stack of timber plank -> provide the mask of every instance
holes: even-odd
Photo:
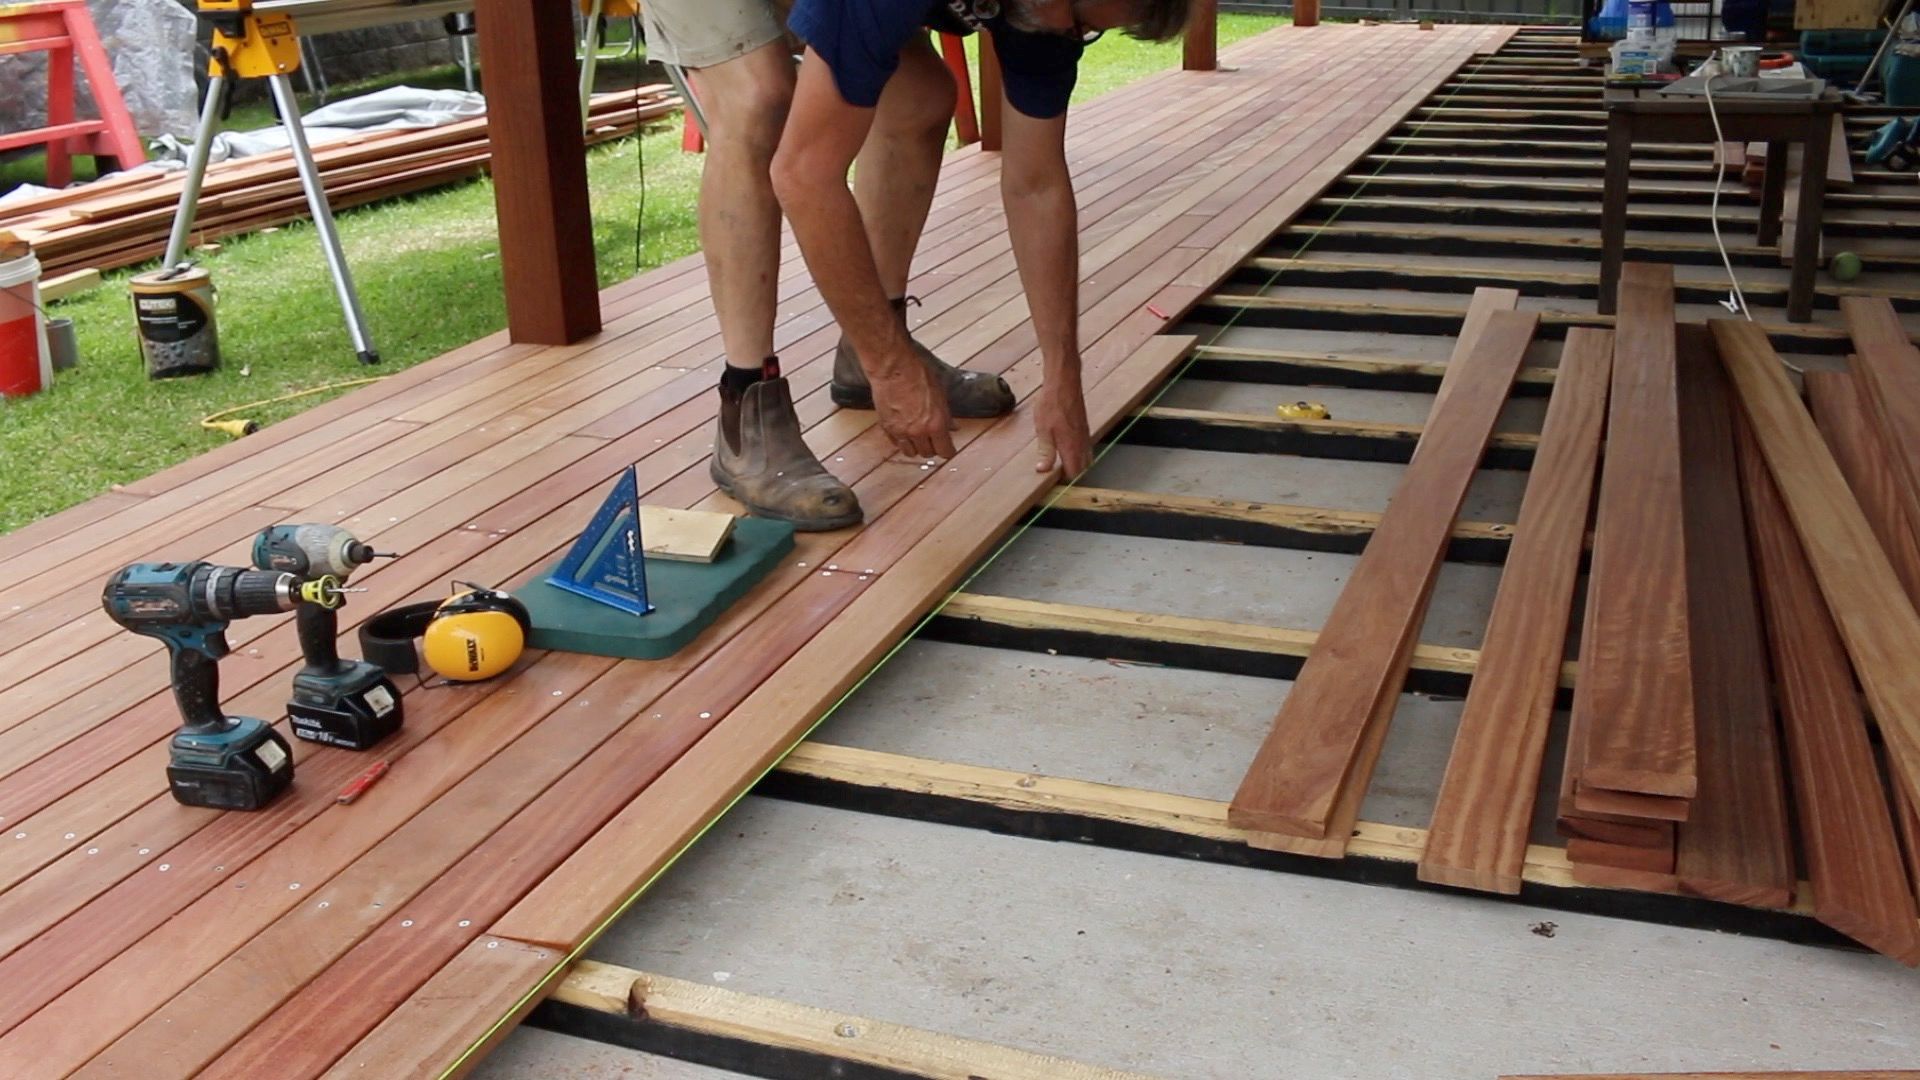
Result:
[[[162,255],[184,181],[183,173],[145,170],[116,176],[0,208],[0,226],[31,244],[48,275],[80,269],[108,270],[133,265]],[[331,207],[338,209],[445,186],[486,173],[491,156],[484,116],[432,128],[372,132],[322,144],[313,151]],[[211,165],[204,182],[192,242],[198,244],[303,219],[309,213],[291,152],[284,150]],[[681,101],[668,85],[656,84],[594,96],[585,135],[589,146],[632,134],[640,125],[678,110]]]
[[[1550,791],[1573,879],[1589,885],[1680,894],[1762,908],[1800,906],[1841,933],[1910,965],[1920,965],[1920,667],[1920,541],[1920,359],[1886,300],[1847,300],[1845,313],[1857,355],[1854,371],[1809,374],[1810,413],[1760,326],[1747,322],[1675,323],[1672,268],[1632,263],[1623,274],[1617,330],[1578,329],[1567,336],[1529,482],[1418,870],[1429,883],[1518,894],[1583,564],[1591,537],[1564,767]],[[1343,856],[1401,688],[1449,532],[1535,325],[1506,290],[1477,292],[1416,452],[1228,811],[1256,846],[1326,857]]]

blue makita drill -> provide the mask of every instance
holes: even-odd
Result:
[[[225,716],[219,702],[217,661],[230,651],[224,629],[235,619],[290,611],[304,604],[327,608],[340,604],[340,583],[329,576],[304,582],[291,573],[251,570],[195,562],[132,564],[109,578],[101,599],[106,613],[126,629],[163,640],[171,652],[173,689],[184,723],[171,741],[168,775],[172,795],[184,805],[246,810],[262,808],[292,783],[293,767],[290,744],[261,719]]]

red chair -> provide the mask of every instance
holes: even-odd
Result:
[[[61,187],[72,181],[71,156],[77,154],[94,156],[104,172],[145,162],[145,154],[116,83],[112,69],[84,0],[44,0],[0,6],[0,56],[48,52],[48,123],[46,127],[0,135],[0,151],[45,145],[48,186]],[[85,72],[100,119],[76,119],[75,60]]]

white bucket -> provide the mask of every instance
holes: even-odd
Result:
[[[0,263],[0,396],[29,396],[50,386],[53,377],[50,351],[39,294],[40,263],[30,254]]]

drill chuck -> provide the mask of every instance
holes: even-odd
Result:
[[[276,614],[292,610],[306,597],[295,594],[299,583],[291,574],[263,571],[216,567],[210,569],[209,587],[215,599],[213,610],[228,619]]]

